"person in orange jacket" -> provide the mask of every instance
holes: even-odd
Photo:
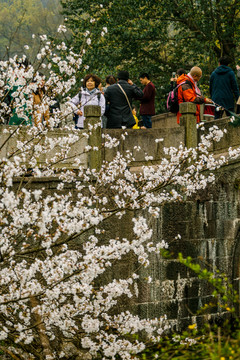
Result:
[[[198,124],[200,121],[200,104],[207,103],[212,103],[212,100],[201,95],[201,92],[197,85],[197,82],[201,79],[202,75],[202,71],[199,67],[195,66],[194,66],[186,76],[186,74],[182,74],[177,80],[177,85],[180,85],[178,89],[178,102],[179,104],[183,102],[192,102],[196,104],[196,118]],[[179,111],[177,114],[177,121],[179,124],[181,115]]]

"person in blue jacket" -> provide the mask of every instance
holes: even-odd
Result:
[[[225,109],[234,112],[235,100],[237,101],[239,96],[239,90],[236,78],[234,73],[232,69],[228,66],[231,60],[228,56],[224,56],[219,59],[219,65],[212,73],[210,79],[210,90],[211,98],[215,103],[219,105]],[[221,118],[223,114],[224,109],[219,109],[216,106],[215,113],[215,119]],[[227,110],[226,112],[227,115],[231,115]]]

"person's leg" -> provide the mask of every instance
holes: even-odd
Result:
[[[231,116],[231,115],[226,109],[225,113],[226,111],[226,116]],[[228,110],[232,112],[234,112],[234,108],[229,108]]]
[[[146,128],[152,128],[152,124],[151,117],[153,116],[149,115],[142,115],[142,119],[143,123]]]

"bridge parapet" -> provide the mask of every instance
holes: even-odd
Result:
[[[118,152],[124,155],[128,151],[132,151],[133,157],[131,165],[136,167],[149,164],[157,164],[165,156],[164,151],[164,147],[178,147],[182,142],[187,148],[196,147],[201,138],[201,134],[207,134],[212,126],[217,125],[219,129],[227,131],[219,142],[213,142],[210,151],[219,154],[227,152],[229,147],[236,147],[240,145],[240,127],[233,127],[228,117],[218,120],[206,121],[203,127],[197,129],[195,113],[196,108],[193,103],[180,103],[182,115],[180,125],[177,124],[176,117],[174,119],[169,117],[171,126],[163,127],[158,126],[152,129],[137,130],[133,129],[101,129],[99,125],[100,123],[100,111],[99,107],[90,105],[85,107],[86,124],[90,125],[90,130],[73,130],[58,128],[48,131],[46,136],[54,140],[72,135],[77,135],[78,139],[71,145],[71,149],[67,158],[63,162],[58,162],[57,167],[74,168],[73,158],[76,157],[82,166],[99,169],[103,160],[111,161]],[[18,146],[18,142],[31,140],[26,127],[17,130],[16,126],[0,126],[0,158],[3,158],[17,150]],[[56,152],[60,149],[60,145],[56,144],[49,152],[41,154],[39,158],[39,165],[44,164],[48,160],[55,156]],[[107,140],[103,135],[108,134],[119,141],[119,145],[111,149],[107,147],[102,146]],[[17,131],[15,135],[10,137],[8,141],[9,134],[5,130]],[[84,151],[86,146],[91,146],[92,150],[88,153]],[[44,140],[44,135],[42,140],[37,139],[32,141],[38,141],[40,145]],[[159,121],[167,122],[162,117]],[[83,133],[89,134],[84,137]]]
[[[228,150],[229,147],[236,147],[240,145],[240,127],[234,127],[230,121],[228,116],[223,118],[215,120],[215,119],[204,121],[204,127],[196,130],[195,123],[196,125],[195,109],[194,111],[196,105],[189,103],[180,104],[181,109],[181,113],[186,117],[187,115],[188,121],[184,121],[184,117],[178,125],[177,123],[177,119],[175,114],[167,113],[160,114],[156,115],[152,118],[153,122],[153,126],[154,130],[161,129],[167,129],[175,132],[175,128],[176,129],[180,127],[185,127],[185,144],[187,147],[196,146],[196,135],[197,137],[197,143],[199,143],[201,139],[201,134],[207,134],[210,128],[216,125],[221,131],[227,130],[222,139],[218,142],[213,142],[210,151],[217,154],[224,153]],[[201,110],[201,115],[203,112],[203,107]]]

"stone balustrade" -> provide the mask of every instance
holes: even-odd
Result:
[[[209,128],[216,124],[222,130],[227,129],[227,132],[221,140],[212,144],[211,151],[219,154],[225,153],[230,146],[234,147],[240,145],[240,127],[233,127],[228,118],[224,118],[219,120],[205,121],[204,130],[196,128],[196,122],[195,111],[196,105],[192,103],[180,103],[182,117],[179,125],[175,117],[170,114],[161,114],[153,117],[153,129],[102,129],[96,125],[100,123],[100,108],[97,106],[85,106],[85,123],[91,125],[91,130],[67,130],[60,128],[53,129],[47,133],[48,137],[54,139],[68,136],[70,133],[78,135],[79,140],[72,144],[68,159],[59,162],[56,166],[70,169],[75,167],[73,160],[74,157],[78,158],[82,166],[99,169],[103,160],[111,161],[118,151],[124,155],[128,151],[132,151],[133,155],[131,166],[140,166],[148,164],[156,164],[161,160],[164,155],[164,147],[178,147],[182,142],[187,148],[196,147],[202,134],[208,132]],[[9,135],[4,132],[5,128],[15,131],[16,126],[1,126],[0,131],[1,135],[0,140],[0,158],[6,157],[8,153],[10,154],[17,150],[17,141],[29,141],[30,138],[25,127],[22,127],[18,133],[7,140]],[[105,140],[101,134],[107,134],[119,140],[119,145],[111,149],[103,147]],[[38,159],[40,165],[52,158],[59,149],[58,145],[46,154],[42,154]],[[89,152],[85,153],[84,150],[88,144],[94,149]],[[89,133],[88,139],[82,135],[84,131]],[[40,140],[37,139],[32,141],[38,142]],[[136,150],[140,147],[140,151]]]

